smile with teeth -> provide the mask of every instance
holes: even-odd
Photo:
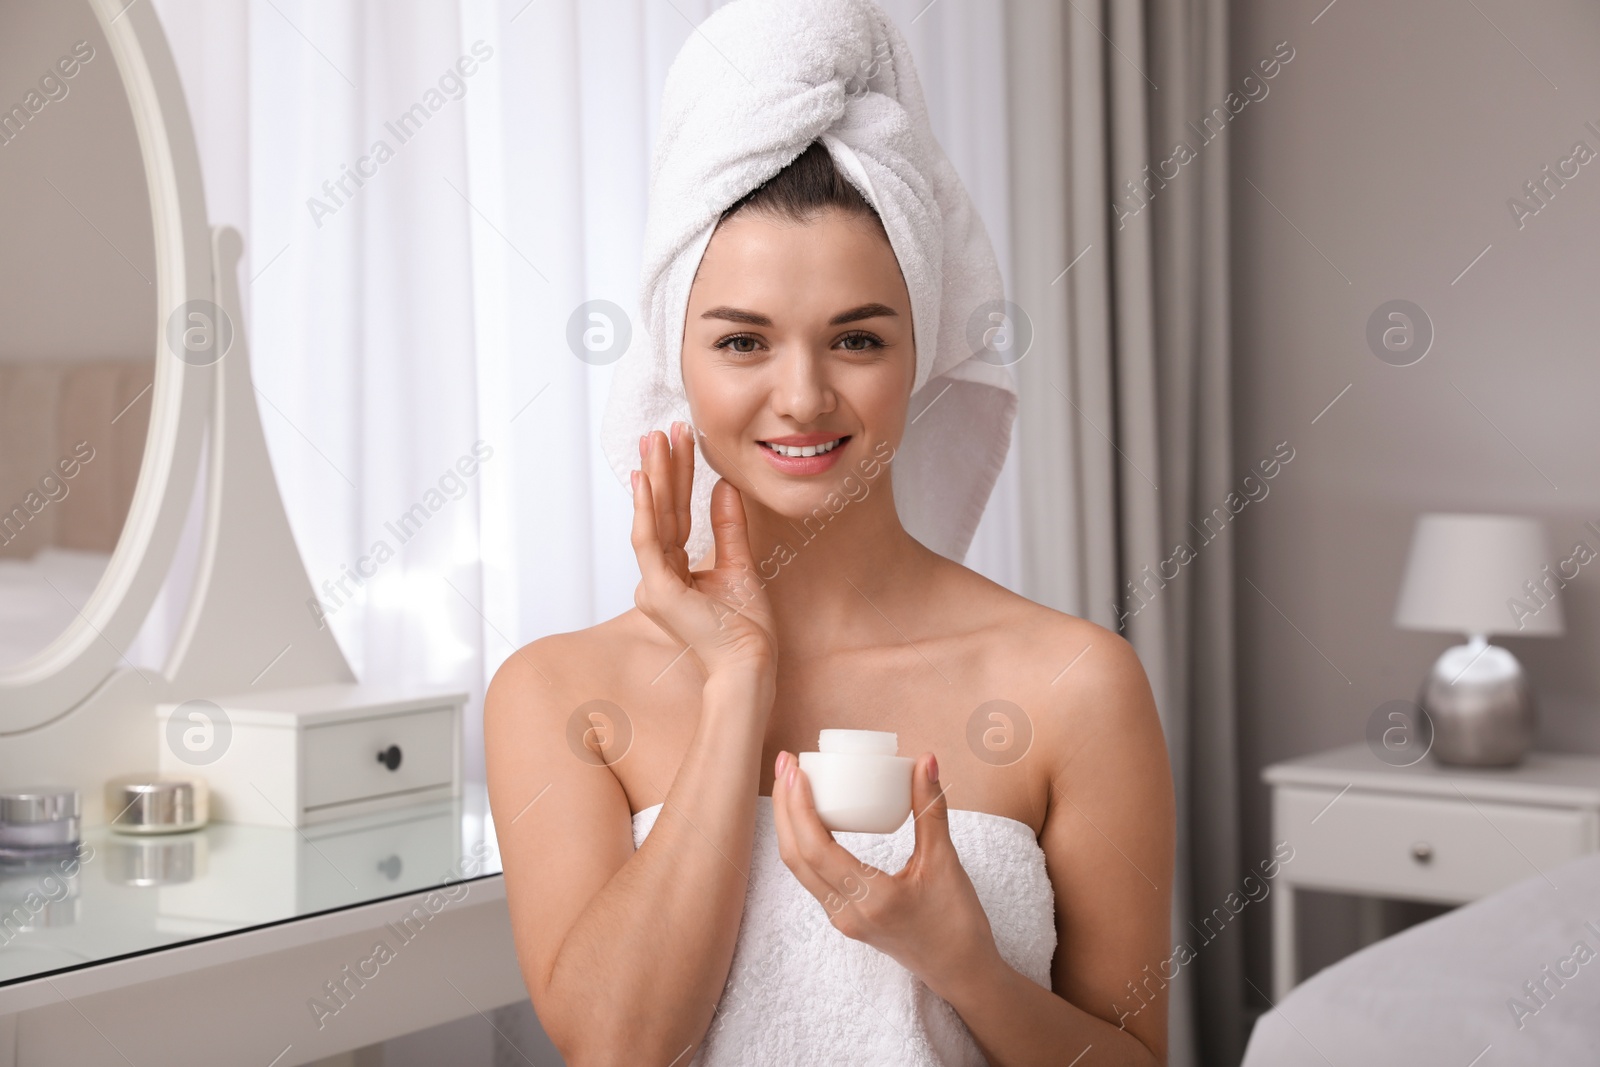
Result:
[[[764,442],[757,442],[763,446],[783,456],[794,458],[808,457],[826,453],[838,447],[848,436],[818,445],[798,447]]]

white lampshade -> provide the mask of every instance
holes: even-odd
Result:
[[[1561,562],[1552,552],[1548,535],[1541,521],[1523,517],[1465,514],[1426,514],[1418,517],[1394,620],[1398,628],[1477,635],[1514,634],[1521,636],[1551,636],[1563,633],[1564,623],[1555,582],[1547,579],[1544,567],[1554,568]],[[1532,580],[1539,598],[1532,597],[1524,584]]]

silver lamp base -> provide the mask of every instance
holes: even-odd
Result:
[[[1432,754],[1439,763],[1466,766],[1512,766],[1521,762],[1532,744],[1536,725],[1536,708],[1532,688],[1519,662],[1509,651],[1476,638],[1469,643],[1452,647],[1439,657],[1423,685],[1418,702],[1430,719],[1433,729]]]

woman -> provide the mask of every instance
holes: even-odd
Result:
[[[679,421],[640,440],[631,539],[641,573],[633,610],[586,630],[543,637],[515,653],[497,672],[484,704],[489,783],[517,949],[532,1002],[547,1033],[571,1064],[777,1064],[823,1063],[1165,1064],[1166,987],[1149,969],[1167,957],[1175,815],[1166,749],[1147,680],[1129,645],[1108,630],[1028,601],[924,546],[903,527],[891,488],[917,373],[913,300],[882,219],[818,143],[721,214],[692,277],[684,320],[680,368],[693,431]],[[819,728],[894,730],[914,765],[912,815],[895,835],[831,834],[820,823],[794,753],[815,749]],[[709,504],[715,547],[690,569],[691,497],[697,448],[718,475]]]

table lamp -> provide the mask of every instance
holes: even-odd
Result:
[[[1532,689],[1518,660],[1508,650],[1488,643],[1491,635],[1557,636],[1565,627],[1557,591],[1563,581],[1549,570],[1554,559],[1544,524],[1532,518],[1477,514],[1423,514],[1416,523],[1393,623],[1402,629],[1465,634],[1468,642],[1448,648],[1435,662],[1417,700],[1433,726],[1432,754],[1441,763],[1474,766],[1509,766],[1519,763],[1532,743],[1537,710]]]

